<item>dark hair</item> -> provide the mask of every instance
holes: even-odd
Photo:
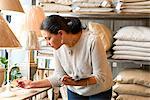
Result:
[[[80,20],[77,18],[65,18],[58,15],[52,15],[45,18],[45,19],[42,23],[40,28],[41,30],[45,30],[53,34],[58,34],[59,29],[60,30],[63,30],[69,33],[69,32],[73,34],[75,34],[81,31],[82,30],[82,26]]]

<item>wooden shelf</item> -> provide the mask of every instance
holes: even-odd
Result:
[[[131,20],[131,18],[136,19],[150,19],[150,14],[142,13],[121,13],[111,12],[107,13],[109,12],[105,13],[75,13],[71,12],[65,13],[55,13],[45,12],[46,16],[55,14],[60,15],[66,17],[73,17],[84,18],[89,19],[93,18],[102,19],[126,19],[130,18]]]

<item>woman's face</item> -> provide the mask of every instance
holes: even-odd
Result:
[[[48,31],[42,30],[41,32],[43,37],[44,37],[47,42],[47,44],[51,46],[52,48],[57,49],[61,47],[62,46],[61,39],[62,41],[61,34],[57,34],[57,35],[49,33]]]

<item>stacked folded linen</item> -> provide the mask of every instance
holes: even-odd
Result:
[[[124,27],[117,31],[117,32],[114,37],[117,40],[112,44],[116,45],[112,48],[114,50],[112,58],[117,59],[126,59],[137,60],[141,60],[150,61],[150,37],[149,39],[150,35],[150,29],[149,27],[139,26],[128,26]]]
[[[113,87],[113,92],[117,93],[119,95],[116,98],[116,100],[150,100],[150,81],[148,76],[150,76],[150,72],[146,70],[138,69],[126,69],[122,71],[121,71],[114,80],[116,83]]]
[[[71,12],[72,10],[71,4],[72,6],[72,0],[41,0],[37,3],[43,8],[44,11],[49,12]]]
[[[74,0],[73,3],[73,12],[80,13],[98,13],[105,12],[109,12],[113,11],[112,4],[113,3],[109,0]]]
[[[122,10],[120,11],[125,12],[129,12],[142,13],[150,13],[150,1],[148,0],[120,0],[123,2],[121,8]]]

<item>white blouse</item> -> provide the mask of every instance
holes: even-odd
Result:
[[[62,85],[61,84],[60,78],[64,75],[66,74],[70,76],[76,80],[81,80],[79,79],[87,78],[93,76],[95,76],[97,83],[92,85],[84,86],[71,86],[67,85],[68,89],[80,95],[87,96],[93,95],[107,90],[111,88],[112,86],[112,77],[111,68],[108,64],[106,53],[104,50],[104,48],[102,45],[99,35],[95,34],[91,32],[87,31],[84,30],[79,40],[75,46],[70,48],[65,45],[61,46],[58,50],[55,51],[55,68],[54,75],[49,77],[48,78],[53,87],[58,86]]]

